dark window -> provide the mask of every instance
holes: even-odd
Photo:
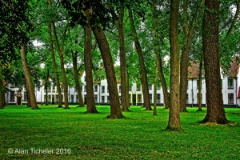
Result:
[[[228,89],[233,89],[234,87],[233,83],[233,79],[232,78],[228,78]]]

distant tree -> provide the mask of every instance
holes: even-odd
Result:
[[[228,123],[228,120],[226,118],[224,109],[223,104],[222,92],[221,87],[220,62],[219,47],[219,17],[220,1],[218,0],[209,0],[205,2],[205,4],[206,8],[204,12],[203,29],[203,43],[204,63],[205,67],[206,85],[207,109],[207,113],[204,119],[203,118],[203,122],[211,122],[215,123],[224,124]]]
[[[170,95],[170,108],[168,126],[167,128],[173,130],[177,130],[181,129],[180,120],[180,104],[179,106],[180,95],[179,76],[180,78],[179,63],[179,51],[178,32],[178,25],[179,5],[179,0],[171,0],[170,15],[170,58],[171,56],[170,63],[171,70]]]
[[[129,16],[130,24],[132,32],[132,35],[134,40],[135,48],[138,54],[139,63],[140,67],[140,76],[142,87],[143,92],[144,106],[146,109],[147,110],[151,110],[151,107],[149,93],[148,83],[147,76],[146,68],[144,63],[144,59],[141,46],[139,41],[138,38],[136,30],[134,25],[134,21],[132,13],[132,9],[131,8],[127,11],[129,11]]]

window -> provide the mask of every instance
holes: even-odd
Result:
[[[52,86],[52,92],[55,93],[56,91],[56,87],[54,86]]]
[[[153,85],[149,84],[148,85],[149,90],[152,90],[152,86]]]
[[[105,97],[103,95],[101,98],[102,103],[105,103]]]
[[[109,105],[110,101],[110,96],[107,96],[107,102]]]
[[[234,94],[232,93],[228,93],[228,104],[234,104]]]
[[[94,92],[98,92],[98,85],[94,85]]]
[[[15,95],[13,91],[11,91],[10,94],[10,102],[16,101],[15,100]]]
[[[141,94],[138,94],[137,98],[138,96],[138,103],[141,103],[142,102],[142,98]]]
[[[27,101],[27,94],[28,93],[24,92],[24,99],[22,100]]]
[[[160,102],[161,98],[160,100],[160,94],[157,94],[157,103],[162,103]]]
[[[149,94],[150,103],[152,103],[152,94]]]
[[[98,100],[98,96],[96,95],[94,95],[94,101],[97,102]]]
[[[102,93],[105,93],[105,86],[102,86]]]
[[[141,91],[141,85],[137,85],[137,91]]]
[[[233,89],[234,87],[233,83],[233,79],[232,78],[228,78],[228,89]]]
[[[186,95],[186,102],[188,105],[189,102],[189,98],[187,93]]]
[[[119,89],[118,90],[120,94],[121,92],[121,85],[119,85]]]
[[[71,103],[75,102],[74,101],[74,95],[71,95]]]

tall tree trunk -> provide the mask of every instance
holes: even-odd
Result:
[[[1,60],[0,62],[0,109],[4,108],[5,106],[5,98],[4,95],[5,97],[4,92],[3,79],[3,75],[2,71]]]
[[[49,78],[48,80],[49,76],[49,69],[47,69],[47,74],[45,78],[45,85],[44,86],[46,94],[45,93],[46,96],[45,105],[49,105],[48,92],[49,94]]]
[[[160,37],[158,37],[159,32],[158,25],[159,27],[158,20],[159,22],[158,17],[156,9],[157,3],[156,5],[156,0],[155,0],[151,8],[152,9],[153,21],[153,29],[154,35],[153,39],[154,43],[154,51],[155,53],[158,66],[158,72],[159,76],[162,86],[163,93],[164,97],[164,101],[165,109],[168,109],[169,107],[170,100],[169,97],[169,93],[168,93],[166,81],[164,76],[162,63],[162,59],[160,55],[159,41]]]
[[[104,65],[106,73],[108,86],[109,87],[110,105],[111,110],[110,117],[111,118],[123,118],[122,112],[120,107],[119,98],[117,87],[117,83],[115,74],[113,62],[108,42],[104,33],[101,28],[93,28],[93,32],[94,34],[100,49]]]
[[[55,79],[57,88],[58,96],[58,108],[62,108],[62,96],[59,78],[58,73],[57,69],[58,71],[58,69],[55,57],[54,49],[53,45],[53,41],[51,27],[51,23],[48,24],[48,28],[50,43],[50,51],[52,59],[54,71]]]
[[[157,79],[159,68],[159,64],[156,58],[156,66],[154,78],[154,104],[153,115],[157,115]]]
[[[202,0],[199,8],[195,16],[192,21],[192,26],[189,25],[188,18],[188,4],[187,0],[183,0],[183,16],[184,22],[183,26],[184,36],[184,42],[181,56],[180,69],[180,110],[182,112],[187,112],[186,103],[186,97],[188,81],[188,61],[190,50],[190,48],[192,41],[194,33],[195,27],[196,26],[199,15],[202,10],[202,6],[203,6],[205,0]]]
[[[179,0],[171,0],[170,21],[170,55],[171,59],[170,60],[171,72],[170,77],[171,75],[170,86],[170,108],[168,126],[167,128],[173,130],[177,130],[181,129],[180,120],[180,108],[179,103],[180,93],[179,79],[180,75],[179,66],[179,51],[178,32],[178,22],[179,4]]]
[[[86,77],[86,81],[87,99],[87,112],[90,113],[98,113],[97,109],[96,109],[94,97],[93,85],[93,81],[92,70],[93,70],[92,61],[91,49],[92,45],[91,29],[88,25],[84,27],[84,34],[85,32],[84,39],[84,59],[85,67]]]
[[[120,50],[120,61],[121,79],[121,99],[122,109],[123,111],[127,111],[129,110],[128,95],[129,93],[127,85],[127,75],[126,58],[125,48],[124,37],[123,21],[124,13],[124,7],[120,8],[118,12],[119,14],[119,18],[117,22],[118,26],[118,35]]]
[[[77,67],[77,52],[72,52],[73,67],[74,77],[75,85],[76,85],[75,87],[77,91],[78,97],[78,99],[79,107],[85,106],[84,105],[81,89],[79,79],[79,75]]]
[[[60,60],[60,65],[62,77],[62,80],[64,92],[64,105],[65,103],[64,109],[69,109],[68,94],[68,87],[67,83],[66,74],[64,66],[64,44],[66,36],[67,29],[69,25],[68,23],[67,23],[63,32],[63,34],[61,38],[62,39],[61,44],[61,46],[60,46],[58,37],[56,32],[55,23],[51,21],[51,28],[55,39],[56,49],[58,53]],[[52,1],[50,0],[48,0],[48,5],[49,3],[50,8],[52,8]]]
[[[151,106],[150,102],[149,91],[147,78],[146,69],[144,64],[144,60],[142,50],[138,39],[136,30],[134,25],[133,14],[132,16],[132,11],[133,10],[129,9],[129,16],[130,22],[132,33],[133,39],[134,37],[134,42],[136,49],[136,50],[138,54],[139,61],[141,74],[141,81],[143,92],[144,105],[146,108],[146,110],[151,110]]]
[[[57,88],[58,96],[58,108],[62,108],[62,96],[60,84],[59,79],[58,73],[57,69],[58,70],[55,58],[54,48],[53,45],[53,41],[51,27],[51,21],[48,25],[48,29],[50,42],[50,51],[52,59],[54,71],[55,79]]]
[[[28,88],[29,99],[27,100],[30,102],[32,110],[33,109],[37,109],[38,107],[36,102],[36,98],[35,96],[33,83],[31,77],[28,66],[26,58],[27,53],[26,48],[26,44],[22,44],[21,47],[20,51],[22,63],[24,73],[26,84],[27,87],[25,88]]]
[[[204,56],[201,55],[199,67],[199,76],[198,74],[199,80],[197,86],[198,84],[198,111],[202,111],[202,70],[203,62],[203,58],[202,57]]]
[[[28,86],[25,78],[25,86],[27,98],[27,107],[31,107],[31,101],[28,100],[31,98],[29,92],[29,84]],[[24,98],[24,95],[23,96]]]
[[[207,113],[204,119],[203,118],[203,122],[211,122],[215,123],[224,124],[228,123],[228,120],[226,118],[224,109],[223,104],[223,100],[221,86],[220,66],[219,43],[219,17],[220,1],[218,0],[209,0],[205,2],[205,4],[206,8],[204,13],[203,28],[203,45],[204,61],[206,81],[206,88],[207,94],[206,92],[207,102]]]

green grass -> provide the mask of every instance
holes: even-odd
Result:
[[[139,107],[131,107],[131,112],[123,112],[127,118],[121,119],[109,119],[105,118],[109,115],[109,106],[97,106],[99,114],[85,114],[86,108],[77,108],[72,105],[70,110],[59,109],[54,106],[40,106],[40,110],[32,110],[24,106],[9,106],[4,109],[0,110],[0,159],[77,159],[82,160],[97,159],[108,159],[112,160],[121,159],[185,159],[231,159],[240,159],[240,109],[226,109],[227,118],[232,122],[230,125],[221,125],[207,126],[199,123],[204,117],[207,111],[200,112],[196,112],[197,108],[189,108],[189,113],[181,113],[181,122],[183,131],[179,132],[174,132],[165,130],[168,120],[168,111],[159,106],[157,116],[153,116],[151,111],[144,111],[144,109]],[[53,150],[54,153],[44,154],[40,154],[32,153],[31,148]],[[56,154],[58,149],[65,149],[60,154]],[[14,154],[9,154],[10,149],[13,149]],[[69,148],[71,153],[67,153]],[[23,154],[19,153],[19,149]]]

